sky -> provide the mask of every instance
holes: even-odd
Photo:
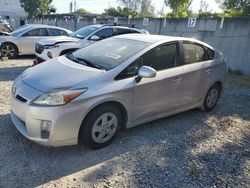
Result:
[[[106,8],[111,7],[116,7],[120,5],[119,0],[53,0],[52,4],[56,7],[58,13],[68,13],[70,8],[70,3],[76,1],[77,7],[78,8],[83,8],[92,13],[102,13]],[[171,10],[165,6],[164,5],[164,0],[152,0],[152,2],[155,8],[156,12],[156,13],[160,13],[162,9],[163,5],[164,7],[164,12],[168,12]],[[213,12],[219,12],[221,11],[215,1],[216,0],[205,0],[208,4],[209,5],[208,10],[210,10]],[[196,12],[200,9],[200,1],[202,0],[193,0],[192,6],[191,6],[193,11]]]

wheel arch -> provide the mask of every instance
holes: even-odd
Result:
[[[121,128],[124,129],[126,129],[126,126],[128,118],[128,113],[126,108],[124,104],[123,105],[120,101],[114,100],[110,100],[106,101],[103,101],[92,106],[89,110],[85,115],[83,119],[80,127],[78,133],[78,143],[81,144],[82,144],[80,137],[81,130],[83,127],[83,123],[91,112],[92,112],[98,108],[105,105],[111,105],[115,106],[121,111],[122,115],[122,121],[123,123]]]
[[[19,48],[18,47],[15,43],[8,41],[1,43],[1,47],[3,44],[10,44],[14,46],[17,50],[17,56],[19,53]]]

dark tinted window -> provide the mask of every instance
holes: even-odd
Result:
[[[131,30],[131,33],[140,33],[140,32],[135,30]]]
[[[106,28],[104,29],[103,29],[95,33],[94,35],[98,36],[100,39],[104,39],[112,36],[113,34],[113,29],[111,28]]]
[[[165,45],[157,47],[155,49],[148,53],[143,56],[141,61],[142,66],[149,66],[155,69],[156,70],[162,70],[170,68],[176,66],[176,53],[177,45],[175,44],[167,44],[169,45]]]
[[[76,31],[69,36],[73,37],[82,39],[86,37],[98,29],[98,27],[92,26],[88,26],[86,27],[85,27]]]
[[[154,49],[150,52],[144,55],[129,66],[125,69],[118,75],[117,79],[122,79],[131,77],[137,75],[137,73],[138,69],[142,66],[149,66],[153,68],[158,71],[174,67],[176,66],[177,58],[177,44],[169,44],[167,45],[159,46]]]
[[[204,49],[201,45],[190,43],[183,43],[184,57],[185,64],[189,64],[197,62],[205,61],[207,60],[206,55]]]
[[[116,30],[117,35],[128,34],[132,32],[128,29],[116,29]]]
[[[47,30],[43,28],[39,29],[34,29],[26,33],[25,36],[48,36]]]
[[[214,58],[214,51],[206,47],[205,48],[207,56],[207,60],[213,60]]]
[[[68,36],[68,35],[65,31],[58,29],[48,29],[50,34],[50,36],[59,36],[63,35]]]

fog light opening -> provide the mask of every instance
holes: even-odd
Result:
[[[48,52],[47,55],[51,60],[53,57],[51,52]]]
[[[51,130],[52,122],[51,121],[43,120],[41,122],[41,138],[46,139],[50,138],[49,137],[50,132]]]

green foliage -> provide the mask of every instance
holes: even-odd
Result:
[[[50,3],[51,5],[52,0],[20,0],[20,1],[23,6],[25,11],[28,13],[29,17],[35,17],[40,16],[44,14],[49,14],[51,9]],[[53,9],[52,11],[54,11]]]
[[[148,17],[150,18],[155,17],[154,10],[155,12],[154,6],[152,4],[152,0],[120,0],[123,6],[130,10],[132,10],[138,13],[139,14],[135,17]]]
[[[140,11],[139,16],[142,17],[146,17],[151,18],[155,17],[154,10],[155,12],[154,6],[152,6],[152,1],[150,0],[142,0],[141,3],[140,7]]]
[[[246,16],[250,17],[250,0],[216,0],[221,6],[221,7],[224,11],[226,17],[233,17],[242,16]]]
[[[79,8],[79,9],[75,11],[75,13],[84,14],[90,14],[90,11],[89,13],[86,9],[82,8]]]
[[[192,0],[165,0],[166,7],[167,6],[168,6],[172,9],[172,13],[166,15],[164,16],[168,17],[185,18],[189,16],[190,12],[188,9],[190,6],[192,2]]]
[[[103,10],[106,11],[102,14],[106,16],[122,17],[126,17],[130,16],[132,17],[136,17],[138,16],[138,12],[137,12],[130,8],[125,8],[127,7],[122,8],[118,6],[117,8],[113,7],[111,7],[107,9]]]

